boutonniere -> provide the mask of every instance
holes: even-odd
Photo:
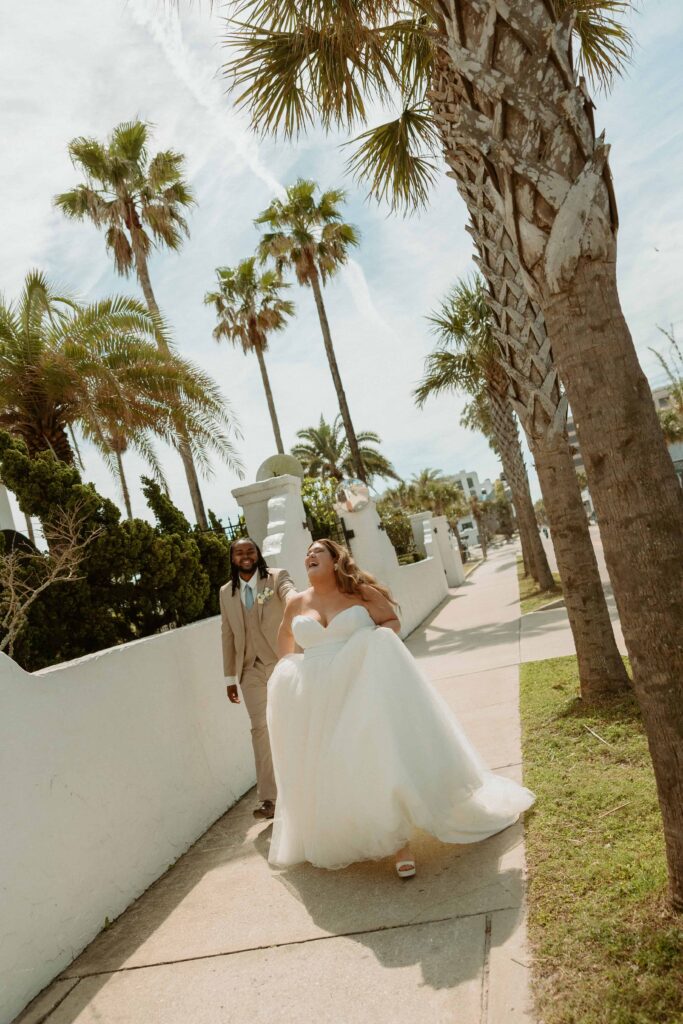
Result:
[[[274,592],[271,588],[267,587],[257,594],[257,604],[263,605],[274,596]]]

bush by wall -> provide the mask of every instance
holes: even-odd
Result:
[[[192,526],[155,483],[145,480],[145,496],[157,520],[156,527],[140,519],[124,520],[115,504],[100,495],[92,485],[83,483],[77,470],[57,460],[49,451],[31,459],[22,441],[0,432],[0,478],[17,497],[22,511],[48,524],[60,509],[78,509],[84,537],[97,529],[101,532],[85,551],[77,580],[54,584],[34,603],[15,647],[14,659],[29,671],[157,632],[163,627],[185,624],[218,612],[218,589],[229,578],[229,544],[225,537],[214,532],[202,533]]]

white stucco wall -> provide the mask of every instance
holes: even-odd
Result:
[[[4,485],[0,482],[0,530],[10,529],[12,530],[16,529],[10,503],[8,492]]]
[[[448,589],[441,562],[432,556],[420,562],[400,566],[395,575],[391,578],[387,582],[400,606],[401,636],[405,637],[415,629],[447,597]]]
[[[226,698],[220,657],[219,618],[213,618],[170,632],[102,652],[31,675],[0,653],[0,1024],[7,1024],[37,992],[68,964],[102,928],[106,917],[113,920],[255,782],[248,718],[243,705],[230,705]]]

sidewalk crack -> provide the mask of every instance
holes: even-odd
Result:
[[[488,1024],[489,985],[490,965],[491,936],[492,930],[492,914],[487,912],[485,926],[483,957],[481,999],[480,1024]]]

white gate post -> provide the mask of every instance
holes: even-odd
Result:
[[[354,558],[359,567],[375,575],[379,580],[389,584],[399,567],[397,554],[388,536],[381,523],[374,500],[370,499],[368,505],[360,511],[342,513],[341,517],[347,530],[353,534],[348,543]]]
[[[457,543],[452,536],[452,532],[446,516],[432,516],[432,527],[439,549],[449,587],[461,586],[465,581],[465,575]]]
[[[304,566],[305,555],[312,539],[306,523],[306,515],[301,496],[301,479],[292,475],[283,475],[233,489],[232,494],[243,510],[248,533],[261,548],[265,559],[272,567],[287,568],[298,590],[308,588],[308,580]]]

